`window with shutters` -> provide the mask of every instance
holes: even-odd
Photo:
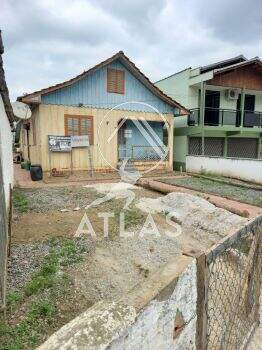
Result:
[[[122,70],[121,70],[109,68],[107,70],[107,92],[112,93],[124,94],[125,92],[125,72]]]
[[[88,135],[89,137],[89,143],[93,145],[93,117],[91,116],[68,115],[65,115],[65,134],[66,136],[70,136],[77,135],[77,136],[84,135]]]

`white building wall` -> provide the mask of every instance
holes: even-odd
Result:
[[[199,173],[204,171],[219,175],[237,178],[257,183],[262,185],[262,160],[247,159],[229,158],[210,157],[202,156],[186,156],[186,168],[187,172]]]
[[[14,180],[13,175],[13,166],[12,143],[12,134],[8,118],[5,111],[3,101],[0,94],[0,151],[2,166],[4,185],[6,204],[7,210],[9,206],[9,197],[10,193],[9,189],[10,183],[12,187]]]
[[[38,348],[38,350],[90,349],[95,350],[109,349],[112,350],[180,350],[196,350],[197,322],[197,269],[195,259],[188,258],[189,264],[179,276],[174,276],[175,280],[166,286],[166,293],[160,298],[152,299],[141,311],[136,311],[135,307],[130,305],[124,305],[120,302],[109,302],[105,301],[97,303],[91,308],[64,326],[50,337],[47,341]],[[177,323],[176,317],[177,313],[181,314],[182,320]],[[168,265],[165,271],[163,269],[163,275],[170,273]],[[176,325],[180,324],[180,332],[176,334]],[[156,286],[158,282],[154,280]]]
[[[135,323],[127,329],[127,331],[109,347],[112,350],[131,350],[135,349],[146,350],[157,350],[161,349],[166,350],[179,350],[183,349],[192,350],[196,349],[197,298],[196,262],[193,261],[179,278],[172,294],[168,300],[162,301],[153,301],[138,315]],[[174,335],[175,317],[177,312],[181,312],[185,324],[180,334],[176,338]]]

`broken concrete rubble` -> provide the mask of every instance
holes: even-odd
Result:
[[[214,243],[231,232],[243,226],[248,220],[237,215],[229,212],[225,209],[219,208],[202,198],[185,193],[174,192],[156,199],[148,198],[142,198],[138,201],[137,206],[142,211],[153,214],[156,213],[161,213],[170,214],[173,220],[182,226],[182,235],[190,235],[203,244],[205,248],[207,243]]]

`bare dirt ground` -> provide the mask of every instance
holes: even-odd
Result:
[[[7,323],[0,324],[0,349],[14,349],[33,348],[61,326],[98,301],[104,299],[117,299],[144,280],[175,256],[181,256],[181,250],[177,241],[164,234],[166,229],[172,230],[166,222],[164,215],[158,214],[154,218],[162,235],[160,239],[154,236],[138,237],[147,215],[134,206],[138,197],[158,197],[159,194],[139,188],[132,189],[137,198],[130,205],[129,210],[125,210],[125,230],[134,231],[134,238],[119,238],[119,218],[126,201],[125,188],[121,188],[119,195],[96,207],[85,210],[86,206],[105,195],[114,184],[110,184],[99,190],[94,187],[72,186],[51,188],[19,189],[14,190],[14,217],[11,252],[9,263]],[[75,234],[82,218],[86,212],[96,234],[96,239],[87,236],[76,238]],[[98,216],[99,212],[110,212],[115,215],[109,221],[109,236],[104,238],[104,220]],[[35,336],[32,340],[29,335],[33,333]]]
[[[182,256],[184,250],[204,250],[227,234],[229,229],[234,230],[244,225],[248,220],[216,207],[203,199],[188,194],[176,193],[164,196],[152,191],[123,184],[119,186],[115,182],[85,186],[68,186],[18,189],[14,190],[14,217],[8,285],[8,323],[1,326],[4,334],[0,341],[0,349],[29,349],[33,348],[61,326],[98,301],[104,299],[115,300],[125,294],[158,270],[172,258]],[[95,240],[90,234],[75,238],[76,231],[85,212],[96,234]],[[152,234],[140,234],[149,214],[153,217],[159,236]],[[133,237],[119,237],[120,213],[125,214],[125,231],[133,232]],[[109,220],[109,236],[104,238],[104,221],[98,214],[107,212],[114,214]],[[107,201],[96,206],[88,206],[95,201],[100,200],[107,195]],[[123,210],[129,198],[133,199],[126,210]],[[172,214],[173,223],[167,221],[167,214]]]

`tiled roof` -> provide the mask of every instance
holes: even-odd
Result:
[[[215,63],[200,67],[200,72],[203,73],[216,69],[217,69],[230,66],[236,64],[247,61],[247,59],[242,55],[241,55],[221,61]]]
[[[142,82],[152,93],[171,106],[180,109],[183,114],[187,114],[190,112],[186,108],[168,96],[152,83],[136,66],[123,52],[124,51],[120,51],[114,55],[106,60],[98,64],[86,71],[69,80],[31,93],[18,97],[17,100],[22,101],[28,101],[28,99],[39,96],[40,95],[49,93],[57,90],[71,85],[86,76],[118,59],[133,73],[136,78]]]
[[[0,29],[0,92],[3,102],[4,106],[10,125],[12,125],[15,120],[15,119],[12,107],[10,102],[9,93],[6,83],[5,79],[5,75],[3,66],[3,62],[2,55],[4,52],[4,48],[2,40],[1,31]]]

